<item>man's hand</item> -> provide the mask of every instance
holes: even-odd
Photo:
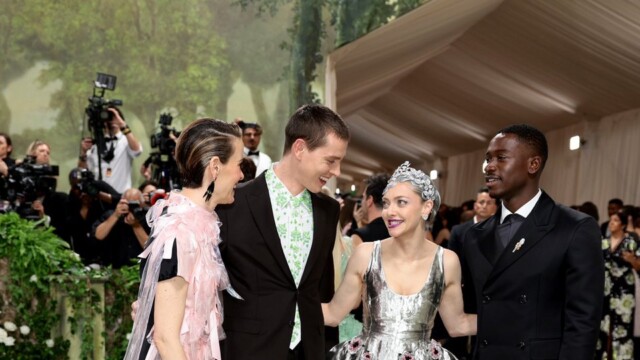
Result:
[[[113,216],[115,216],[119,218],[128,214],[129,213],[129,209],[128,202],[126,199],[121,199],[116,206]]]
[[[8,167],[6,163],[1,159],[0,160],[0,176],[8,176]]]
[[[86,137],[82,139],[81,144],[81,151],[83,155],[93,146],[93,142],[92,138],[88,137]]]
[[[127,125],[123,118],[121,117],[116,109],[112,108],[108,108],[107,111],[111,112],[113,116],[112,125],[113,123],[113,128],[121,129]]]

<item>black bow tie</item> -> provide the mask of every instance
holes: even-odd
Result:
[[[259,152],[260,153],[258,150],[254,151],[252,151],[250,150],[247,155],[247,156],[256,155],[254,156],[259,156]]]

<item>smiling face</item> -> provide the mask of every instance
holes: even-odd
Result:
[[[383,202],[382,217],[388,229],[389,234],[395,238],[417,235],[424,239],[424,229],[425,221],[422,216],[426,216],[430,213],[433,206],[433,201],[429,200],[425,201],[416,193],[410,183],[406,182],[401,182],[387,190],[383,197]]]
[[[341,162],[346,154],[347,146],[347,141],[340,139],[334,133],[329,133],[324,144],[310,151],[304,140],[298,139],[293,145],[292,149],[297,159],[297,167],[295,176],[297,182],[309,191],[313,193],[318,193],[331,177],[340,176],[340,168]]]
[[[541,162],[541,157],[534,154],[532,148],[519,140],[517,135],[500,133],[491,140],[486,153],[485,181],[491,197],[501,199],[507,204],[515,201],[515,209],[517,209],[532,197],[538,191],[538,178]]]
[[[621,220],[621,216],[619,213],[615,213],[610,216],[609,226],[609,229],[611,233],[615,233],[619,232],[623,230],[623,224]]]
[[[243,156],[243,142],[238,138],[233,139],[233,152],[226,164],[220,164],[213,166],[218,168],[214,191],[212,196],[214,204],[228,204],[234,202],[235,185],[244,178],[240,166]]]

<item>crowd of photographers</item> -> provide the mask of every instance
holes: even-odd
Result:
[[[148,208],[171,190],[179,188],[179,178],[173,154],[179,131],[170,127],[172,119],[167,113],[160,116],[160,132],[151,136],[152,151],[140,170],[146,180],[137,189],[132,186],[132,165],[134,159],[142,154],[143,148],[117,107],[107,107],[105,119],[99,134],[94,131],[93,136],[82,139],[77,167],[68,174],[70,187],[69,194],[56,191],[59,167],[50,164],[51,147],[39,139],[31,143],[23,159],[14,159],[11,139],[8,134],[0,132],[0,213],[13,212],[42,226],[52,227],[57,235],[68,242],[71,249],[77,253],[86,265],[110,266],[117,268],[130,264],[143,249],[150,231],[145,218]],[[271,158],[257,150],[263,130],[259,125],[235,119],[242,129],[245,146],[245,158],[242,166],[246,181],[253,178],[271,165]]]

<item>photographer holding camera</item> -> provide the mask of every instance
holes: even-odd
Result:
[[[99,254],[98,249],[98,244],[95,238],[91,236],[93,224],[98,221],[104,212],[110,209],[114,209],[115,205],[120,201],[121,196],[118,192],[105,182],[95,179],[93,173],[86,169],[76,168],[69,172],[69,181],[71,188],[68,197],[68,212],[66,216],[65,225],[67,237],[65,238],[74,252],[78,253],[84,264],[87,265],[98,261]]]
[[[121,111],[115,107],[107,107],[110,119],[105,119],[103,127],[105,138],[105,150],[101,155],[101,164],[98,163],[98,147],[91,138],[84,138],[81,143],[82,154],[79,158],[78,167],[86,168],[90,170],[99,177],[121,193],[132,186],[132,179],[131,179],[133,159],[139,156],[143,151],[142,146],[133,133],[125,121]],[[98,169],[101,168],[102,175],[100,176]]]
[[[122,198],[116,206],[115,210],[108,210],[102,216],[94,225],[93,234],[96,239],[101,242],[101,253],[100,255],[103,265],[110,265],[114,268],[118,268],[131,263],[131,259],[135,258],[142,252],[150,231],[145,219],[147,209],[144,205],[144,199],[139,189],[128,189],[124,193]]]

